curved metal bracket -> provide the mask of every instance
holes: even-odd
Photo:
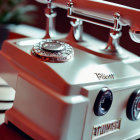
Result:
[[[115,31],[119,31],[123,28],[122,27],[119,23],[120,23],[120,14],[118,13],[114,13],[114,16],[113,14],[114,18],[114,26],[112,26],[98,22],[94,21],[98,19],[91,17],[83,15],[82,14],[77,12],[73,12],[73,9],[74,5],[72,1],[73,0],[69,0],[69,2],[67,2],[67,16],[74,19],[79,19],[86,22],[98,25],[104,27],[115,30]],[[101,18],[98,20],[103,21],[104,21],[104,18]]]

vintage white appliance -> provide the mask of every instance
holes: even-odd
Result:
[[[47,4],[46,14],[47,20],[46,36],[42,39],[34,39],[28,38],[17,40],[8,40],[4,42],[2,49],[0,52],[0,75],[16,92],[14,104],[12,108],[6,112],[6,117],[5,121],[8,125],[9,122],[13,124],[32,138],[38,140],[92,140],[96,139],[101,140],[114,140],[133,139],[140,138],[140,58],[137,56],[120,47],[119,43],[119,39],[121,35],[121,30],[123,26],[130,26],[130,35],[135,42],[140,43],[140,10],[133,8],[100,0],[36,0]],[[53,22],[57,13],[54,12],[54,7],[66,8],[68,12],[68,17],[72,18],[71,25],[71,29],[68,35],[64,39],[62,34],[54,36]],[[108,43],[104,43],[90,35],[83,33],[83,21],[110,28],[110,37]]]

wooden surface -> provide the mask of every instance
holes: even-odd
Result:
[[[3,124],[0,125],[0,140],[33,140],[28,136],[26,135],[14,126],[10,124],[11,125],[7,125],[3,123]]]

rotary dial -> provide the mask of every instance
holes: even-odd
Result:
[[[59,63],[60,62],[64,62],[68,61],[73,58],[74,54],[74,50],[73,50],[72,46],[69,45],[69,44],[59,41],[48,39],[46,40],[44,40],[34,45],[32,50],[31,53],[35,56],[44,61],[51,62]]]

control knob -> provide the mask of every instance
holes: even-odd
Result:
[[[100,116],[102,116],[106,114],[109,110],[112,104],[113,98],[113,97],[112,93],[110,89],[106,87],[102,88],[97,96],[96,101],[95,99],[94,110],[95,115]]]
[[[140,89],[135,90],[131,95],[130,95],[127,106],[126,110],[126,114],[129,120],[135,121],[136,120],[140,119]]]

